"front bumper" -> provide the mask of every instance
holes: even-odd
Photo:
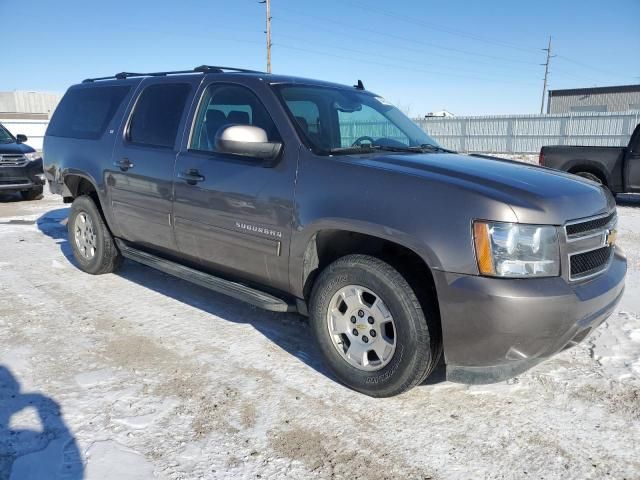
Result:
[[[9,165],[0,165],[0,191],[16,191],[29,190],[44,185],[46,181],[44,176],[43,169],[42,159],[37,159],[22,165],[17,166]]]
[[[613,258],[607,270],[595,278],[583,282],[569,283],[561,277],[530,279],[505,279],[440,272],[434,272],[441,313],[445,360],[447,367],[447,379],[456,382],[472,384],[494,383],[513,377],[555,354],[580,342],[612,313],[623,293],[627,259],[617,246]]]

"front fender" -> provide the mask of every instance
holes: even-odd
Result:
[[[473,219],[488,219],[511,222],[518,221],[514,211],[508,204],[485,193],[486,189],[471,190],[460,182],[448,182],[437,176],[424,177],[404,172],[373,167],[365,157],[317,157],[309,152],[301,151],[295,198],[295,210],[290,251],[290,286],[295,295],[301,296],[303,287],[305,251],[313,236],[323,230],[338,230],[365,234],[395,243],[416,253],[431,269],[468,274],[478,274],[472,235]]]
[[[361,234],[381,239],[401,246],[418,254],[430,268],[441,269],[441,264],[439,258],[426,242],[421,242],[414,236],[406,232],[380,224],[354,219],[335,217],[318,219],[307,225],[303,229],[296,231],[292,238],[290,249],[290,267],[291,285],[294,295],[303,297],[304,281],[308,272],[305,271],[305,265],[309,260],[309,256],[316,253],[309,251],[314,242],[315,237],[319,232],[333,230]]]

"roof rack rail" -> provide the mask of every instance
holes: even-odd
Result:
[[[202,65],[190,70],[169,71],[163,72],[137,73],[133,72],[121,72],[111,76],[93,78],[89,78],[82,81],[82,83],[88,83],[105,80],[121,80],[129,78],[151,76],[163,76],[179,74],[197,73],[201,73],[205,74],[210,73],[222,73],[226,71],[232,72],[249,73],[266,73],[259,71],[239,68],[219,66]]]
[[[233,72],[248,73],[260,73],[262,74],[266,72],[261,71],[246,69],[232,67],[216,66],[202,65],[193,69],[194,72],[211,73],[221,73],[225,71]]]

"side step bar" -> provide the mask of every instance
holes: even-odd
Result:
[[[235,282],[227,280],[196,270],[131,247],[119,239],[115,239],[118,248],[124,257],[168,274],[248,303],[266,310],[278,312],[294,312],[298,309],[284,300],[272,295]]]

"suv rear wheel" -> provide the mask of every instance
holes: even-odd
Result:
[[[437,313],[428,305],[428,312],[423,310],[413,290],[402,275],[390,265],[374,257],[363,255],[349,255],[339,259],[327,267],[320,275],[315,284],[311,295],[310,314],[313,330],[327,364],[340,381],[357,391],[376,397],[386,397],[399,394],[422,382],[436,366],[441,349],[437,325]]]
[[[122,258],[109,231],[104,222],[101,214],[92,199],[88,196],[80,196],[73,201],[68,222],[68,235],[72,248],[74,256],[81,269],[87,273],[98,274],[111,273],[119,268]]]

